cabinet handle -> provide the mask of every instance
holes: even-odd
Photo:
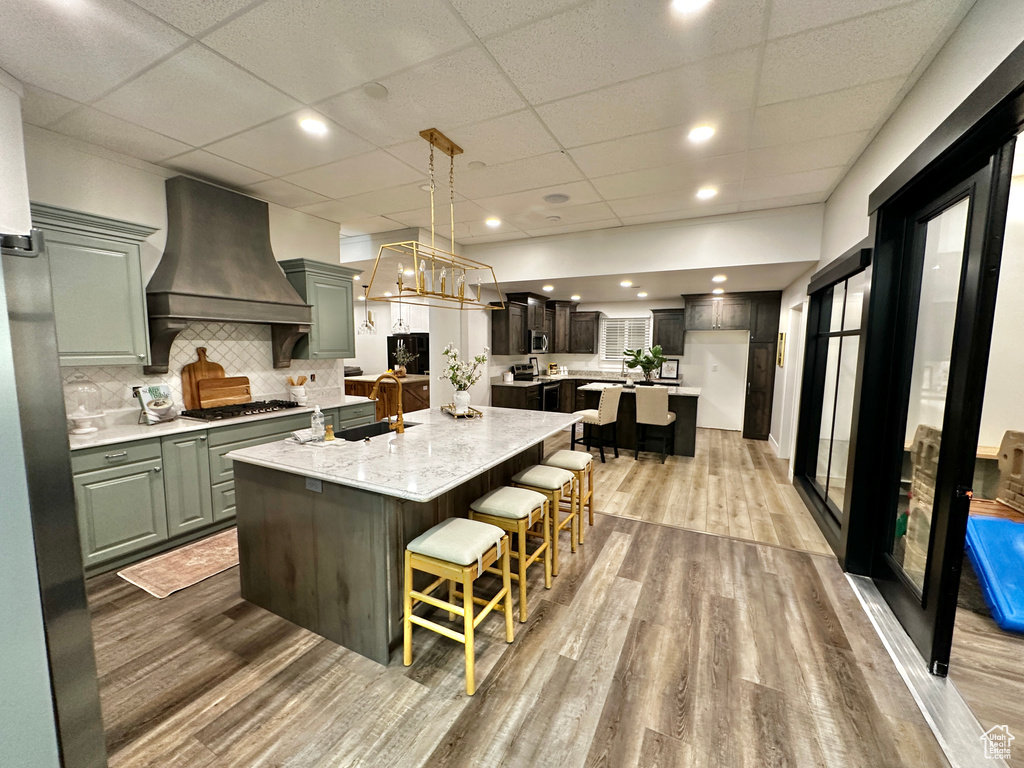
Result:
[[[312,355],[313,356],[315,357],[319,355],[318,354],[317,352],[313,352]]]
[[[207,436],[205,435],[199,437],[199,441],[205,441],[207,440]]]
[[[113,460],[127,457],[127,451],[121,451],[119,452],[110,454],[106,454],[105,457],[108,460]]]
[[[152,471],[155,473],[159,473],[162,471],[162,467],[158,466],[159,467],[154,467]]]
[[[137,355],[140,360],[144,360],[145,359],[145,355],[144,353],[140,353]]]

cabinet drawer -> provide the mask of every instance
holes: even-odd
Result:
[[[216,483],[233,480],[233,463],[231,459],[227,458],[226,454],[232,451],[278,441],[285,438],[287,433],[262,436],[210,448],[210,462],[211,482]]]
[[[370,402],[349,406],[345,406],[338,409],[339,419],[336,429],[362,425],[375,421],[376,417],[376,403]]]
[[[233,480],[212,486],[213,515],[213,521],[218,522],[235,516],[235,492]]]
[[[151,460],[159,460],[161,456],[161,448],[159,438],[140,441],[128,442],[73,451],[71,455],[72,469],[75,474]]]
[[[307,413],[293,415],[274,417],[254,422],[226,427],[210,429],[210,447],[229,444],[261,437],[285,434],[300,429],[309,428],[311,413]]]

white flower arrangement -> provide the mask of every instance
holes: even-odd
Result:
[[[479,381],[483,372],[478,369],[487,362],[489,349],[485,347],[482,353],[475,356],[471,364],[459,359],[459,351],[450,343],[444,348],[443,353],[447,361],[444,373],[440,376],[438,380],[449,381],[457,391],[465,391]]]

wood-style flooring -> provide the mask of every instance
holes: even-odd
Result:
[[[88,582],[110,766],[166,768],[404,766],[644,766],[836,766],[866,768],[946,766],[946,760],[833,558],[601,514],[577,555],[565,554],[553,590],[544,591],[542,569],[532,569],[530,620],[516,626],[516,641],[506,645],[501,617],[488,617],[477,630],[477,695],[464,695],[462,645],[417,628],[414,665],[404,668],[399,648],[385,668],[241,600],[236,568],[159,601],[109,573]]]
[[[662,465],[658,453],[641,452],[637,461],[632,450],[621,450],[618,460],[606,447],[606,463],[599,462],[597,449],[592,449],[595,461],[596,510],[609,514],[817,553],[832,554],[831,549],[788,477],[787,463],[776,457],[766,441],[744,440],[738,432],[709,429],[697,429],[695,457],[668,456]],[[566,432],[545,441],[546,453],[570,447],[570,434]]]

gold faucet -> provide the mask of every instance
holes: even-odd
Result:
[[[402,381],[396,376],[389,373],[385,373],[378,377],[369,396],[370,400],[378,401],[378,391],[382,380],[386,379],[390,379],[394,380],[398,387],[397,396],[397,414],[394,422],[391,421],[391,415],[389,405],[389,398],[386,391],[382,394],[385,412],[389,425],[389,431],[392,430],[396,431],[400,434],[404,433],[404,423],[402,405]]]

